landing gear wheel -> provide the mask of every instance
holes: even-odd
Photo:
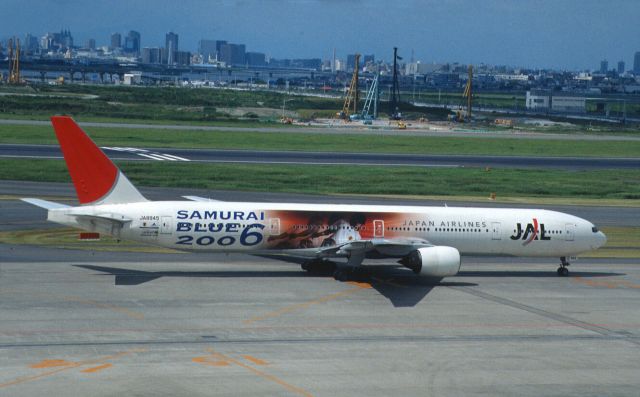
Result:
[[[338,269],[334,271],[333,276],[335,280],[343,282],[348,280],[349,276],[348,272]]]
[[[569,275],[569,271],[567,267],[571,264],[567,261],[566,257],[561,257],[561,264],[557,271],[558,276],[561,276],[566,277]]]
[[[301,268],[311,274],[328,275],[333,274],[336,268],[336,263],[326,260],[318,259],[310,260],[302,263]]]

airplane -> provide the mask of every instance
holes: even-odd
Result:
[[[605,245],[606,237],[592,222],[565,213],[539,209],[510,209],[455,207],[367,205],[225,202],[194,196],[183,196],[188,201],[148,201],[70,116],[52,116],[51,121],[77,194],[80,206],[71,206],[35,198],[23,198],[25,202],[47,209],[49,221],[89,231],[110,235],[119,240],[128,240],[186,251],[285,255],[306,258],[301,268],[308,271],[319,271],[328,265],[337,280],[347,280],[361,268],[366,258],[397,258],[398,262],[420,276],[441,278],[456,275],[461,268],[461,255],[523,256],[528,257],[560,257],[557,275],[568,276],[569,258]],[[330,260],[343,258],[339,265]]]

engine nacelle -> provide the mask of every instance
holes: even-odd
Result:
[[[456,248],[445,246],[436,246],[430,247],[420,248],[414,251],[398,262],[414,271],[417,275],[435,277],[444,277],[456,275],[460,268],[461,262],[460,253]]]

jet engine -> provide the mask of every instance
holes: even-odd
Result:
[[[431,247],[419,248],[400,260],[399,263],[412,270],[416,274],[423,276],[438,277],[443,277],[452,276],[458,273],[461,263],[460,253],[456,248],[445,246],[435,246]]]

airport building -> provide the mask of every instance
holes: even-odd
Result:
[[[556,96],[544,91],[527,91],[526,96],[526,108],[530,110],[547,112],[570,113],[586,113],[586,97],[570,96],[565,95],[561,96]]]

